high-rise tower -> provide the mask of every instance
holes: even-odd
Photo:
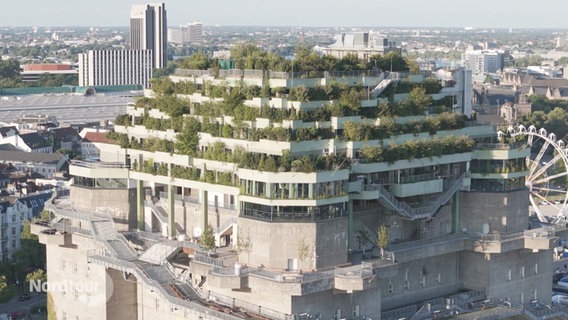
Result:
[[[139,50],[148,49],[153,51],[153,64],[155,68],[165,68],[167,61],[167,24],[165,3],[155,3],[153,4],[139,4],[133,5],[131,9],[130,26],[130,43],[131,49],[137,49]]]

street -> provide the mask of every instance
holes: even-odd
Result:
[[[11,314],[15,312],[21,312],[27,315],[22,319],[29,319],[28,314],[30,314],[30,309],[33,307],[47,306],[47,298],[46,294],[42,293],[31,293],[31,299],[24,301],[19,301],[18,299],[19,295],[15,297],[7,303],[0,304],[0,314]],[[47,315],[45,311],[43,314],[38,314],[36,309],[34,314],[31,315],[31,319],[47,319]]]

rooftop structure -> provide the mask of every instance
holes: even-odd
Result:
[[[445,74],[443,80],[402,73],[324,72],[320,78],[251,70],[228,70],[216,76],[200,70],[178,70],[173,80],[193,83],[198,91],[191,95],[178,95],[185,107],[176,111],[159,101],[133,103],[108,136],[112,144],[100,144],[100,162],[71,162],[70,173],[75,177],[69,201],[76,206],[57,202],[50,208],[58,218],[49,226],[36,226],[34,230],[47,246],[49,279],[79,278],[79,272],[68,276],[69,270],[89,270],[89,279],[112,278],[114,299],[95,305],[81,302],[81,312],[96,318],[150,319],[167,314],[169,319],[196,317],[227,319],[246,317],[281,319],[359,317],[389,319],[411,318],[422,302],[447,296],[451,302],[446,310],[493,298],[519,307],[534,299],[550,303],[552,262],[551,245],[555,238],[554,228],[529,229],[528,197],[524,179],[528,172],[525,161],[531,148],[519,148],[523,141],[503,142],[492,124],[478,123],[471,111],[471,73],[462,69]],[[209,94],[218,90],[236,95],[237,91],[267,84],[286,88],[283,94],[224,101]],[[78,306],[60,293],[51,295],[59,313],[74,316]],[[344,92],[351,92],[358,97],[347,107]],[[298,86],[305,90],[304,99],[296,99]],[[322,86],[329,90],[321,96]]]
[[[350,54],[356,55],[359,58],[368,61],[372,55],[379,54],[383,54],[392,51],[400,51],[395,42],[386,38],[366,32],[360,32],[358,33],[343,33],[336,37],[336,42],[328,47],[323,49],[324,53],[338,58],[342,58]]]

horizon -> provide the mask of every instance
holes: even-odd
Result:
[[[311,1],[289,0],[285,6],[258,0],[243,0],[235,2],[213,4],[209,3],[189,3],[178,0],[173,0],[165,3],[168,19],[168,27],[173,27],[193,21],[202,21],[204,26],[227,26],[242,27],[263,26],[278,27],[291,26],[320,28],[386,26],[393,28],[462,28],[471,27],[478,29],[568,29],[568,23],[564,21],[560,15],[556,17],[534,11],[532,1],[524,0],[498,2],[489,0],[466,1],[432,0],[426,2],[419,0],[400,0],[396,3],[368,3],[362,0],[353,0],[348,2],[344,0]],[[10,3],[7,9],[0,12],[0,21],[4,27],[110,27],[128,26],[131,4],[147,3],[143,1],[121,0],[100,0],[96,6],[84,1],[85,7],[81,0],[61,0],[54,6],[39,0],[29,0]],[[539,3],[540,8],[562,8],[565,4],[559,0],[544,0]],[[39,17],[28,14],[30,6],[42,13]],[[410,20],[415,26],[407,26]]]

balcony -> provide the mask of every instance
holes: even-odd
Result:
[[[485,253],[501,253],[525,248],[537,252],[541,250],[548,250],[552,247],[552,243],[556,238],[554,229],[550,227],[545,227],[536,229],[526,230],[522,232],[518,232],[507,234],[494,233],[492,234],[479,234],[470,240],[473,240],[473,251]]]
[[[231,267],[227,267],[213,266],[209,274],[208,279],[209,285],[215,287],[223,289],[243,289],[248,287],[248,271],[240,269],[240,266]]]
[[[410,177],[405,181],[400,181],[403,183],[396,183],[391,185],[390,191],[394,196],[399,197],[407,197],[426,194],[431,194],[438,193],[443,191],[444,184],[444,180],[440,178],[436,178],[433,174],[426,174],[424,175],[418,175]]]
[[[525,230],[524,232],[525,248],[530,249],[534,252],[542,250],[549,250],[552,246],[553,241],[556,240],[555,232],[553,228],[547,227],[537,229],[529,230]]]
[[[339,268],[335,270],[334,285],[336,290],[343,290],[349,293],[356,291],[361,291],[377,287],[376,275],[373,272],[373,266],[369,263],[363,263],[363,264],[345,268]]]
[[[69,170],[71,175],[83,177],[96,178],[116,178],[127,179],[129,166],[123,163],[113,162],[88,162],[84,161],[72,160]]]

